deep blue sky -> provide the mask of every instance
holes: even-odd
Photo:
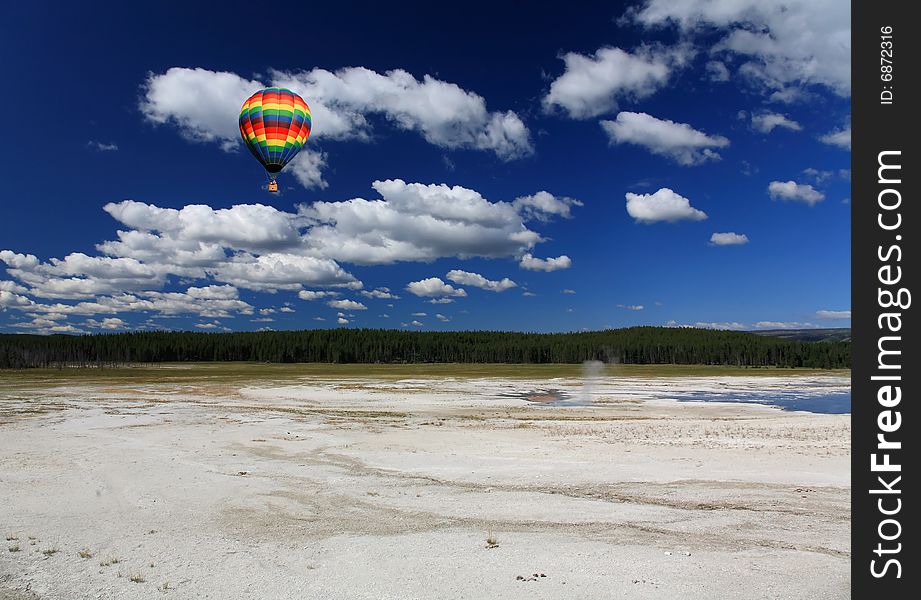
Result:
[[[737,328],[768,327],[767,322],[847,327],[849,319],[816,311],[850,311],[849,296],[849,149],[818,138],[849,126],[849,96],[818,76],[782,82],[798,98],[788,103],[770,99],[780,84],[759,80],[740,67],[749,61],[770,67],[772,57],[718,48],[732,31],[782,26],[757,14],[730,24],[701,22],[703,28],[647,27],[623,17],[628,7],[644,3],[567,5],[566,10],[535,10],[533,3],[394,4],[290,3],[276,15],[243,2],[196,7],[194,3],[29,3],[5,3],[0,31],[0,55],[4,56],[5,139],[0,149],[0,249],[48,260],[77,252],[101,257],[95,246],[128,228],[103,211],[104,205],[129,199],[169,209],[202,203],[216,209],[261,202],[291,214],[299,204],[381,198],[370,184],[388,179],[471,188],[493,203],[541,192],[579,200],[570,217],[526,223],[546,239],[529,251],[538,257],[570,256],[571,268],[547,272],[522,269],[515,255],[489,259],[455,256],[372,266],[336,261],[369,289],[388,287],[400,300],[367,299],[352,289],[337,289],[340,298],[363,302],[367,310],[345,311],[349,326],[398,327],[457,329],[579,330],[645,324],[729,324]],[[271,70],[292,72],[363,67],[382,74],[400,68],[420,81],[427,75],[484,98],[488,112],[514,111],[529,131],[532,154],[507,161],[488,149],[445,147],[369,112],[371,140],[311,138],[307,143],[326,153],[325,188],[304,188],[288,172],[282,174],[283,195],[268,195],[259,166],[241,146],[228,152],[215,142],[189,140],[175,122],[153,123],[141,108],[148,79],[174,67],[199,68],[269,82]],[[257,291],[237,285],[240,299],[254,308],[216,317],[193,311],[161,317],[155,309],[60,314],[46,305],[94,301],[86,295],[49,297],[21,277],[6,273],[0,261],[0,281],[9,281],[0,323],[3,331],[99,331],[104,318],[113,318],[106,330],[145,327],[234,329],[333,327],[340,311],[321,301],[300,300],[296,290]],[[636,53],[642,44],[663,52],[683,44],[689,58],[647,96],[618,95],[615,107],[583,119],[542,101],[565,70],[563,53],[591,55],[605,46]],[[689,166],[635,144],[612,145],[599,123],[623,111],[647,114],[730,140],[716,159]],[[463,284],[468,296],[436,306],[404,289],[409,282],[445,276],[452,268],[477,273],[490,280],[513,279],[518,286],[498,293]],[[708,215],[706,220],[639,223],[626,210],[625,193],[650,194],[668,187]],[[810,185],[825,197],[814,204],[769,195],[771,181]],[[168,275],[164,283],[128,292],[184,291],[191,286],[225,285],[221,278]],[[800,127],[758,131],[751,114],[781,114]],[[719,246],[708,242],[716,231],[745,234],[748,244]],[[727,64],[729,81],[713,81],[705,65],[717,59]],[[62,276],[93,279],[104,275],[70,271]],[[830,60],[825,53],[814,61],[820,74]],[[294,312],[277,312],[286,302]]]

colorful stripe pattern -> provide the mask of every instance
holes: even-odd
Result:
[[[272,87],[258,91],[245,101],[242,107],[239,119],[240,130],[244,143],[270,174],[278,173],[301,149],[309,136],[311,128],[311,114],[307,103],[298,95],[288,89]]]

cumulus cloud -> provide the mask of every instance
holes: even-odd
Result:
[[[576,291],[571,289],[564,289],[560,291],[562,292],[561,293],[565,295],[572,295],[576,294]]]
[[[721,38],[713,47],[712,53],[721,55],[739,64],[738,72],[763,88],[778,100],[794,98],[798,90],[813,85],[822,86],[843,97],[850,96],[850,61],[845,59],[850,55],[850,8],[848,4],[833,0],[790,0],[782,2],[751,0],[716,1],[710,0],[650,0],[637,9],[630,10],[628,17],[648,27],[675,26],[686,34],[701,33],[708,36],[717,30]]]
[[[0,289],[0,308],[9,307],[27,307],[33,305],[33,301],[26,297],[16,293],[2,289]]]
[[[406,289],[411,293],[417,296],[424,297],[467,297],[466,291],[461,288],[455,288],[436,276],[407,284]]]
[[[302,290],[298,292],[298,297],[303,300],[310,301],[321,299],[332,296],[336,296],[340,293],[333,291],[324,291],[306,290]]]
[[[519,266],[524,269],[528,270],[550,272],[570,268],[572,264],[571,259],[566,255],[562,255],[558,257],[543,259],[535,257],[531,253],[526,253],[519,259]]]
[[[342,299],[338,300],[332,300],[327,302],[327,305],[333,308],[341,310],[367,310],[367,306],[360,302],[348,299]]]
[[[770,195],[772,199],[780,199],[786,201],[795,201],[804,203],[812,206],[825,199],[825,195],[821,192],[816,190],[809,184],[800,184],[791,180],[786,182],[776,181],[770,182],[768,189]]]
[[[710,240],[710,244],[715,246],[738,245],[743,245],[749,243],[749,238],[744,234],[739,234],[732,232],[727,232],[723,233],[712,233]]]
[[[193,315],[209,318],[224,318],[234,314],[252,315],[254,311],[252,306],[239,298],[238,290],[230,285],[210,285],[202,287],[189,287],[183,292],[144,291],[135,293],[123,293],[97,297],[92,300],[68,304],[58,302],[53,304],[32,302],[27,308],[31,313],[42,314],[46,319],[53,315],[65,317],[69,315],[82,315],[86,316],[109,315],[137,312],[156,313],[162,316]]]
[[[381,115],[395,128],[418,132],[427,142],[442,148],[468,148],[489,151],[506,161],[533,153],[529,130],[519,116],[511,111],[489,111],[482,96],[426,74],[421,80],[401,68],[382,73],[361,67],[350,67],[333,72],[317,68],[307,71],[270,71],[267,83],[292,89],[307,100],[314,118],[312,138],[318,140],[369,140],[373,134],[369,116]],[[140,108],[145,117],[153,123],[175,125],[182,135],[193,141],[216,142],[227,151],[239,147],[238,116],[241,104],[255,91],[266,86],[265,82],[242,77],[236,73],[174,67],[161,74],[150,73],[143,87]],[[321,173],[327,157],[318,150],[307,146],[289,169],[305,187],[326,187]]]
[[[565,53],[561,58],[565,65],[564,73],[551,83],[549,91],[542,100],[546,110],[560,108],[573,118],[582,119],[594,117],[615,110],[622,99],[641,99],[649,96],[666,84],[675,70],[685,64],[690,57],[690,51],[685,47],[666,49],[660,47],[644,46],[631,53],[616,47],[599,48],[593,55],[588,56],[574,52]]]
[[[729,140],[722,136],[711,136],[695,129],[688,124],[659,119],[646,113],[622,112],[617,115],[616,120],[603,120],[600,124],[608,136],[611,144],[632,144],[640,146],[655,154],[667,157],[684,166],[696,165],[722,158],[714,149],[729,146]]]
[[[496,292],[501,292],[518,286],[516,283],[507,277],[500,280],[490,280],[479,274],[460,270],[452,270],[447,273],[446,278],[454,283],[476,287],[486,290]]]
[[[796,131],[802,130],[802,126],[797,122],[790,119],[783,114],[771,112],[760,112],[762,113],[752,114],[752,125],[754,129],[762,133],[769,133],[778,127]]]
[[[122,329],[126,328],[128,324],[122,319],[115,317],[108,317],[101,320],[91,319],[87,319],[84,323],[85,326],[90,328],[112,330]]]
[[[349,323],[349,320],[341,316],[337,318],[337,323],[341,325],[344,325]]]
[[[374,299],[395,299],[400,297],[384,286],[369,290],[340,263],[363,265],[391,264],[401,261],[429,262],[441,258],[514,258],[523,268],[547,271],[570,267],[569,257],[538,259],[530,252],[544,238],[525,224],[529,220],[544,222],[553,217],[569,218],[572,208],[582,204],[576,200],[541,192],[512,201],[489,201],[476,191],[461,187],[387,180],[372,184],[381,198],[318,202],[287,211],[261,204],[240,204],[220,209],[198,203],[172,209],[132,200],[106,204],[104,209],[120,226],[114,238],[95,245],[99,256],[78,252],[47,260],[10,250],[0,250],[0,262],[11,280],[0,281],[3,307],[30,307],[36,298],[77,301],[76,305],[54,304],[80,311],[64,313],[94,315],[136,310],[176,314],[168,305],[185,307],[191,315],[225,315],[253,308],[239,298],[237,290],[296,293],[301,300],[335,299],[344,288]],[[159,290],[195,284],[187,290],[232,289],[234,296],[221,311],[204,307],[200,301],[186,301],[186,292],[163,292]],[[493,281],[474,273],[457,270],[448,277],[497,292],[516,285],[508,277]],[[461,287],[454,292],[429,294],[432,301],[445,302],[467,294]]]
[[[819,137],[819,140],[823,143],[839,147],[843,149],[850,150],[851,148],[851,126],[847,126],[841,129],[833,131]]]
[[[575,206],[583,206],[582,202],[572,198],[555,196],[545,191],[540,191],[533,195],[518,197],[512,204],[526,220],[548,221],[553,217],[571,218],[571,209]]]
[[[370,298],[379,299],[399,299],[400,296],[393,294],[389,288],[385,287],[380,287],[372,290],[364,290],[360,292],[363,296]]]
[[[817,318],[824,319],[851,319],[851,310],[817,310],[816,313]]]
[[[217,281],[229,283],[241,288],[270,291],[281,290],[299,290],[304,284],[314,286],[339,286],[354,289],[361,287],[361,283],[331,259],[282,253],[270,253],[258,256],[238,255],[229,261],[208,270]]]
[[[355,199],[336,202],[319,202],[299,208],[299,215],[310,228],[304,239],[306,244],[323,255],[339,261],[362,265],[385,264],[401,261],[429,261],[444,257],[466,258],[476,256],[494,258],[517,255],[530,249],[544,238],[526,227],[516,207],[506,201],[491,202],[476,191],[459,186],[412,183],[397,179],[373,182],[373,188],[382,196],[379,200]]]
[[[451,321],[450,317],[447,316],[439,313],[436,313],[435,318],[442,322],[449,322]]]
[[[689,200],[668,188],[662,188],[652,194],[637,194],[630,192],[626,193],[626,208],[629,215],[639,223],[649,224],[657,222],[668,222],[672,223],[684,220],[697,221],[706,219],[707,215],[702,211],[692,207]]]

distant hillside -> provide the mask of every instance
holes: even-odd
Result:
[[[850,367],[850,344],[845,342],[817,343],[742,332],[691,328],[637,327],[574,333],[537,333],[490,331],[453,331],[433,332],[346,328],[292,331],[216,333],[190,332],[138,332],[76,336],[54,335],[0,334],[0,367],[24,368],[69,365],[106,365],[182,361],[241,361],[299,363],[500,363],[523,364],[578,363],[589,360],[630,364],[685,364],[830,368]]]
[[[761,330],[751,332],[756,334],[790,340],[810,342],[828,341],[833,342],[850,342],[851,338],[851,328],[827,328],[825,329],[792,329],[770,330]]]

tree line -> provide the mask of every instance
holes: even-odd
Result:
[[[636,327],[574,333],[534,333],[495,331],[465,331],[431,332],[373,329],[339,329],[288,331],[217,333],[196,332],[134,332],[87,335],[58,335],[0,334],[0,368],[22,368],[80,366],[111,366],[132,363],[199,361],[248,361],[282,363],[305,362],[334,363],[578,363],[588,360],[634,364],[692,364],[761,367],[768,366],[826,368],[846,368],[850,366],[850,344],[846,342],[806,342],[756,335],[751,333],[688,328]]]

